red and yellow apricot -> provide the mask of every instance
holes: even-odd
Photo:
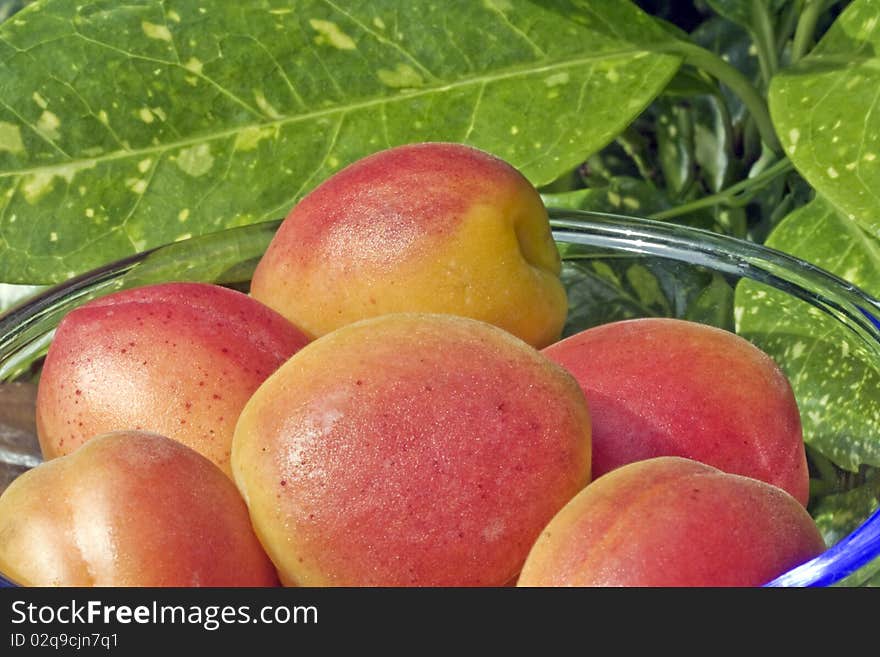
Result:
[[[423,312],[456,314],[486,321],[505,329],[539,348],[559,339],[567,311],[566,293],[560,279],[560,259],[541,197],[525,177],[505,161],[463,144],[429,142],[395,147],[364,158],[336,173],[301,200],[285,219],[257,267],[252,280],[251,294],[315,337],[354,321],[392,312]]]
[[[593,472],[594,478],[629,462],[659,456],[679,456],[704,462],[726,471],[760,479],[783,488],[806,506],[808,499],[808,471],[798,406],[788,379],[769,356],[740,336],[717,328],[683,320],[660,318],[644,318],[604,324],[578,333],[544,349],[543,354],[567,369],[579,382],[588,400],[593,424]]]
[[[0,498],[0,572],[22,586],[278,586],[275,570],[252,530],[247,508],[231,480],[212,462],[179,442],[148,432],[114,432],[93,437],[73,453],[41,464],[17,477]]]
[[[518,586],[760,586],[817,555],[826,548],[813,519],[799,502],[780,488],[752,478],[731,474],[692,460],[675,457],[657,457],[624,465],[598,478],[581,491],[551,521],[534,544],[518,581]]]
[[[233,440],[232,464],[235,481],[248,504],[257,533],[287,586],[502,586],[516,576],[535,538],[553,515],[588,482],[590,470],[589,414],[581,390],[570,375],[523,341],[487,323],[452,315],[401,313],[363,320],[333,331],[299,351],[262,384],[242,411]]]
[[[197,283],[167,283],[122,291],[91,301],[66,315],[59,325],[48,352],[40,378],[37,399],[37,431],[44,458],[52,458],[72,452],[92,435],[121,430],[147,430],[171,437],[202,453],[229,474],[230,441],[240,410],[260,383],[309,340],[304,334],[278,314],[243,293],[213,285]]]

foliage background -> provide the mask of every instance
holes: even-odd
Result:
[[[690,225],[770,246],[821,266],[872,294],[880,296],[880,92],[880,0],[496,0],[429,3],[378,0],[374,2],[254,2],[0,0],[0,309],[92,267],[153,246],[281,216],[309,189],[350,161],[386,146],[408,141],[440,139],[472,143],[507,159],[531,178],[550,206],[631,214]],[[880,490],[880,373],[869,357],[839,340],[827,323],[781,295],[714,277],[683,281],[664,268],[623,265],[617,269],[569,261],[565,272],[577,327],[639,313],[694,317],[737,331],[766,349],[785,368],[799,397],[813,478],[811,511],[832,543],[878,506]]]

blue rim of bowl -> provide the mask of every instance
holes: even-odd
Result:
[[[551,228],[557,242],[627,252],[635,255],[650,256],[702,266],[740,278],[746,278],[770,285],[805,301],[836,318],[868,344],[880,363],[880,301],[852,284],[811,263],[765,246],[705,230],[633,216],[554,208],[549,208]],[[90,298],[89,291],[119,289],[110,283],[156,254],[168,250],[197,248],[202,241],[218,239],[215,234],[193,238],[148,250],[78,276],[51,288],[0,315],[0,379],[7,378],[3,366],[10,354],[37,338],[26,330],[46,321],[63,301],[81,297],[83,303]],[[880,512],[879,508],[852,532],[821,554],[768,582],[765,587],[816,587],[833,585],[880,557]],[[281,219],[224,231],[224,235],[259,231],[271,236]],[[17,585],[0,575],[0,587]]]

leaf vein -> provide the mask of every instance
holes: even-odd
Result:
[[[129,221],[134,215],[151,185],[156,171],[158,167],[159,157],[151,165],[149,174],[146,180],[143,192],[139,193],[130,210],[118,225],[125,235],[129,240],[136,252],[142,249],[133,238],[128,230],[128,225]]]
[[[421,70],[422,73],[435,81],[437,78],[432,72],[413,55],[409,51],[402,47],[396,42],[391,40],[372,29],[356,17],[339,6],[331,0],[322,0],[326,5],[347,18],[360,28],[379,42],[391,47],[396,50],[408,60]]]
[[[265,44],[258,38],[252,35],[241,35],[252,39],[263,51],[272,62],[278,71],[282,79],[296,102],[299,106],[304,108],[306,105],[304,100],[297,90],[295,86],[278,60]]]
[[[202,72],[192,71],[186,68],[178,62],[161,59],[127,51],[107,43],[99,41],[85,35],[76,30],[72,35],[94,45],[113,51],[130,59],[154,63],[166,66],[173,66],[181,68],[194,75],[204,80],[230,99],[244,108],[249,112],[257,116],[262,115],[256,109],[244,100]]]
[[[228,178],[235,159],[234,137],[233,136],[231,146],[228,150],[226,160],[226,165],[223,171],[209,187],[197,200],[193,206],[193,209],[198,209]]]
[[[493,0],[490,0],[484,4],[489,9],[498,14],[503,22],[508,28],[512,32],[526,42],[532,49],[535,54],[541,59],[547,58],[547,53],[524,32],[510,21],[509,17],[498,7]]]
[[[160,5],[162,12],[164,25],[170,38],[169,43],[172,50],[175,56],[176,64],[180,65],[181,61],[174,37],[174,35],[168,22],[168,16],[166,4],[167,0],[160,0]]]
[[[470,120],[463,137],[462,141],[468,141],[470,138],[475,126],[479,109],[481,105],[486,86],[484,82],[478,89],[471,114]]]
[[[356,111],[373,109],[379,106],[401,102],[476,85],[491,84],[505,80],[586,66],[609,59],[630,57],[644,51],[640,49],[627,49],[542,64],[536,67],[524,68],[519,67],[460,79],[438,85],[411,90],[391,96],[370,97],[344,106],[333,106],[271,120],[264,120],[253,123],[245,123],[209,134],[202,134],[167,143],[108,153],[95,157],[84,157],[78,162],[99,163],[153,154],[215,140],[224,139],[255,127],[284,126]],[[0,172],[0,178],[43,170],[52,166],[41,166]]]
[[[2,99],[0,99],[0,106],[4,107],[24,125],[32,131],[41,139],[67,159],[72,160],[73,158],[52,139],[20,114],[17,110],[7,103]]]
[[[346,114],[342,114],[338,118],[335,125],[322,158],[320,162],[314,168],[311,175],[304,181],[297,191],[293,194],[292,199],[298,199],[309,186],[326,164],[333,149],[337,143]]]

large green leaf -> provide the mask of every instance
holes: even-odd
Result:
[[[645,43],[668,41],[667,33],[629,2],[618,0],[530,2],[523,0],[463,0],[431,4],[394,0],[353,1],[211,0],[92,0],[40,0],[0,26],[0,282],[50,283],[120,256],[188,236],[279,217],[312,187],[347,163],[387,146],[421,140],[453,140],[473,144],[505,158],[538,185],[548,183],[612,140],[657,94],[677,69],[679,58],[655,53]]]
[[[809,182],[848,216],[874,235],[880,235],[880,133],[880,56],[876,50],[880,45],[880,0],[854,0],[838,18],[811,54],[794,67],[776,76],[771,85],[769,97],[771,114],[782,144],[795,166]]]
[[[792,296],[745,279],[737,287],[735,298],[738,331],[773,356],[788,375],[799,403],[806,441],[836,464],[848,470],[856,470],[861,464],[880,465],[880,357],[861,347],[857,336],[849,333],[835,320]],[[874,294],[880,293],[880,244],[825,200],[819,198],[787,216],[768,237],[767,245],[788,252],[826,269]]]

